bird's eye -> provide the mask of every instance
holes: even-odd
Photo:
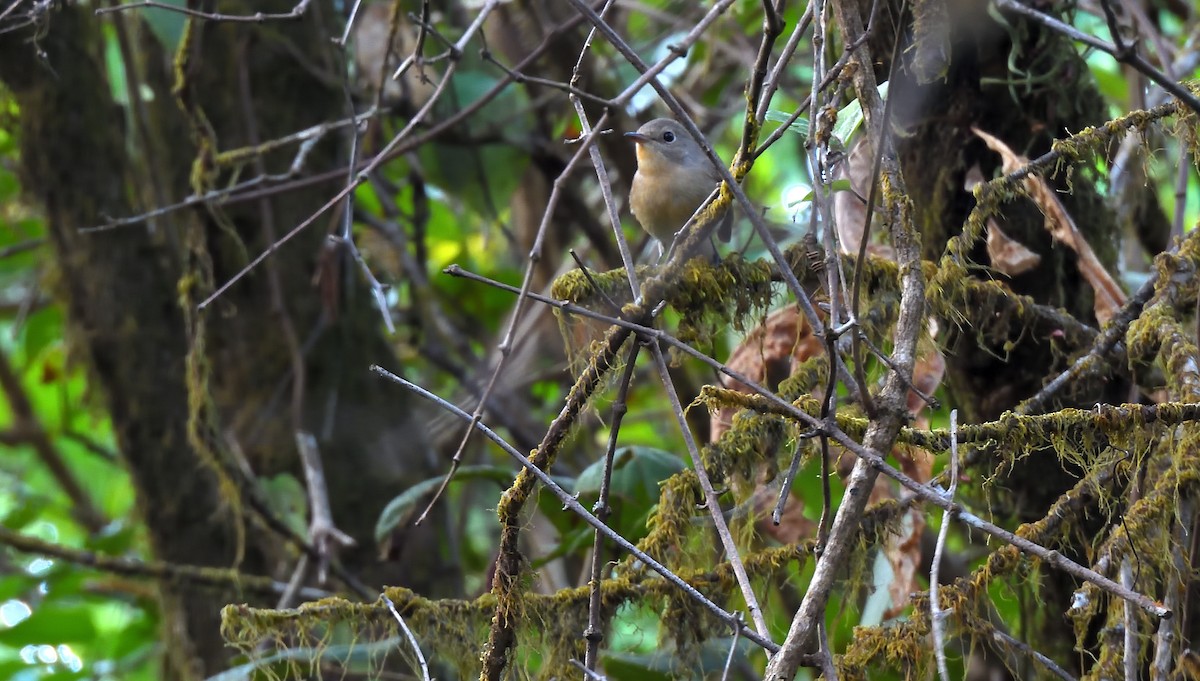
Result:
[[[664,141],[670,143],[675,141],[676,137],[674,133],[670,131],[664,132],[662,137]]]

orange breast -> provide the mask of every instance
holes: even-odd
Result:
[[[704,171],[687,172],[673,164],[669,164],[651,153],[646,153],[638,146],[639,166],[634,178],[630,199],[631,211],[645,230],[664,243],[669,243],[675,233],[679,231],[715,186],[715,182],[711,182]]]

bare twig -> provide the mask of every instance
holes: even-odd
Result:
[[[569,663],[578,668],[583,672],[585,678],[589,681],[607,681],[607,677],[598,673],[575,659],[570,659]]]
[[[300,0],[291,11],[284,13],[267,13],[259,12],[249,15],[234,15],[201,11],[178,5],[152,0],[140,0],[140,1],[94,10],[97,15],[134,9],[151,8],[164,10],[179,13],[194,18],[217,22],[258,23],[273,21],[298,19],[303,16],[311,0]]]
[[[939,599],[939,572],[951,519],[949,510],[944,512],[930,569],[930,618],[933,637],[933,642],[938,671],[941,681],[950,681],[945,654],[945,618],[948,613],[942,610]],[[950,413],[951,451],[950,479],[947,498],[952,500],[956,492],[958,480],[958,469],[959,463],[957,433],[957,409],[952,409]]]
[[[47,542],[9,529],[0,524],[0,543],[20,552],[58,559],[69,563],[119,575],[185,582],[199,586],[275,595],[284,592],[286,585],[268,577],[248,574],[234,569],[211,566],[182,565],[163,562],[145,562],[123,557],[115,557]],[[299,593],[305,599],[316,600],[330,596],[331,592],[303,587]]]
[[[1173,572],[1168,572],[1167,582],[1163,605],[1177,611],[1185,598],[1188,581],[1185,577],[1189,570],[1188,553],[1185,549],[1191,542],[1187,541],[1190,528],[1194,534],[1195,503],[1193,499],[1184,497],[1179,500],[1178,519],[1173,529],[1171,541],[1175,548],[1172,552],[1172,562]],[[1186,631],[1184,617],[1160,621],[1155,637],[1155,647],[1150,669],[1150,681],[1168,681],[1176,658],[1176,650],[1180,641],[1181,632]]]
[[[1026,643],[1017,639],[1002,631],[994,628],[992,635],[997,642],[1015,649],[1032,658],[1050,672],[1063,681],[1079,681],[1076,677],[1068,672],[1044,654],[1036,650]]]
[[[667,363],[658,345],[654,342],[650,348],[668,399],[682,432],[698,480],[705,499],[705,505],[711,516],[716,530],[739,585],[752,619],[759,634],[765,639],[770,639],[770,633],[737,547],[722,513],[718,496],[713,488],[694,438],[689,427],[668,369]]]
[[[830,647],[825,623],[821,622],[818,626],[818,639],[820,650],[818,654],[820,661],[820,665],[825,681],[837,681],[838,677],[835,663],[833,657],[833,652]]]
[[[606,523],[612,509],[608,506],[612,469],[621,424],[627,411],[627,398],[641,344],[633,343],[630,348],[625,369],[621,377],[613,405],[609,439],[605,457],[605,464],[597,501],[592,510],[601,522]],[[594,533],[589,586],[590,590],[587,628],[583,634],[586,642],[585,669],[592,671],[596,669],[599,659],[599,647],[603,639],[603,624],[600,619],[602,567],[605,563],[603,535],[598,530]]]
[[[739,641],[739,629],[735,629],[733,636],[731,638],[729,649],[723,669],[720,681],[727,681],[734,657],[737,650],[737,646]]]
[[[332,555],[340,547],[350,547],[355,545],[354,539],[340,530],[334,525],[319,451],[316,439],[311,433],[297,430],[295,437],[307,484],[310,516],[309,539],[319,555],[317,569],[318,579],[321,584],[325,583],[329,563]]]
[[[351,125],[357,126],[378,115],[379,109],[373,109],[353,118],[316,125],[294,133],[246,148],[226,152],[225,157],[248,160],[297,142],[299,146],[287,171],[276,174],[261,174],[251,179],[190,197],[174,204],[164,205],[138,215],[110,219],[101,224],[79,229],[81,233],[99,232],[121,227],[139,224],[167,214],[203,203],[221,201],[225,204],[261,198],[272,193],[277,193],[299,187],[285,186],[272,187],[272,191],[256,194],[239,194],[272,182],[284,182],[293,178],[303,171],[308,153],[329,132]],[[320,182],[331,180],[335,177],[328,173],[317,178]],[[345,170],[333,171],[338,176],[345,175]]]
[[[417,640],[389,597],[384,592],[381,597],[396,620],[402,631],[412,648],[417,658],[419,667],[423,681],[430,681],[428,666]]]

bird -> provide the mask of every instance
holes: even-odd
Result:
[[[665,251],[679,231],[721,181],[721,176],[709,161],[701,147],[679,122],[666,118],[658,118],[645,123],[637,131],[624,134],[636,143],[637,169],[633,178],[630,194],[631,211],[643,229],[657,240]],[[727,211],[717,232],[723,241],[729,240],[729,215]]]

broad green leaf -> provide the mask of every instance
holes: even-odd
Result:
[[[828,189],[830,193],[842,191],[852,191],[851,181],[844,179],[834,180],[829,186]],[[811,202],[815,195],[815,189],[810,189],[808,193],[798,200],[787,203],[789,208],[803,203]]]
[[[292,529],[302,535],[306,532],[307,524],[307,492],[295,476],[285,473],[263,479],[263,488],[271,506]]]
[[[0,631],[0,643],[14,647],[41,644],[57,645],[63,643],[85,643],[93,641],[97,633],[91,615],[91,608],[83,605],[65,605],[44,603],[35,609],[29,617],[8,629]]]
[[[167,52],[173,53],[177,50],[182,38],[184,28],[187,17],[182,13],[160,8],[145,8],[139,11],[139,15],[149,26],[151,31],[162,44]],[[162,0],[163,4],[179,7],[186,7],[186,0]]]
[[[686,468],[686,464],[673,454],[655,448],[639,446],[619,448],[614,454],[610,493],[610,499],[619,498],[642,505],[649,505],[657,502],[659,494],[659,483],[676,473]],[[580,499],[598,499],[606,462],[602,457],[584,470],[577,479],[574,490]]]
[[[659,500],[659,484],[672,475],[686,468],[686,463],[671,453],[649,447],[631,446],[618,449],[614,455],[609,500],[609,506],[614,510],[608,524],[628,540],[636,542],[646,534],[646,519]],[[599,459],[581,473],[575,484],[575,495],[585,506],[589,506],[598,499],[605,466],[605,459]]]
[[[860,102],[856,98],[838,111],[838,116],[831,133],[835,147],[846,148],[850,138],[861,124],[863,119],[863,115]],[[807,118],[801,116],[789,126],[789,130],[807,139],[809,131],[809,122]],[[791,117],[791,113],[775,110],[768,110],[766,118],[771,121],[783,123]],[[888,82],[878,85],[879,96],[886,100],[888,89]]]
[[[800,135],[802,139],[807,139],[809,130],[809,122],[806,117],[802,116],[793,121],[789,126],[789,131],[794,133]],[[772,109],[767,111],[766,119],[773,122],[782,123],[786,122],[791,118],[791,114],[787,112]]]
[[[444,476],[440,476],[420,482],[414,485],[388,503],[376,524],[375,535],[376,542],[383,542],[393,530],[407,523],[418,510],[417,505],[424,501],[426,496],[434,492],[442,483]],[[456,473],[452,483],[470,480],[491,480],[502,486],[510,484],[514,479],[516,474],[511,468],[489,465],[461,466]]]

